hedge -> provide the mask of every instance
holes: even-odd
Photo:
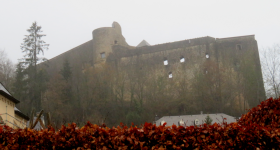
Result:
[[[208,125],[205,124],[198,127],[194,126],[183,127],[174,125],[170,126],[166,126],[166,123],[160,127],[150,123],[145,123],[142,127],[132,126],[128,127],[122,124],[117,127],[108,128],[106,125],[99,126],[88,122],[83,128],[78,128],[75,123],[69,124],[67,126],[62,126],[60,130],[56,131],[52,127],[39,131],[28,129],[13,129],[7,126],[0,127],[0,149],[52,149],[56,150],[65,149],[100,149],[104,150],[111,149],[152,149],[156,150],[171,149],[207,149],[278,149],[280,146],[280,121],[279,117],[280,113],[280,99],[276,99],[270,98],[259,105],[251,109],[247,114],[243,115],[238,122]]]

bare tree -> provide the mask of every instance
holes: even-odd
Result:
[[[267,96],[270,97],[279,97],[280,95],[279,87],[280,85],[280,46],[279,44],[275,44],[274,46],[266,48],[263,48],[261,56],[261,63],[263,75],[263,78]]]
[[[13,63],[12,62],[8,57],[6,52],[4,51],[6,50],[0,50],[0,82],[1,82],[9,89],[11,88],[13,76],[14,76],[14,72],[15,68]]]

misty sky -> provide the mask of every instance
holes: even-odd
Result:
[[[179,1],[175,0],[166,2],[162,0],[143,0],[139,1],[131,0],[98,0],[79,0],[74,1],[70,0],[22,0],[18,1],[14,0],[0,0],[0,49],[4,49],[8,54],[9,58],[15,63],[17,63],[17,59],[22,58],[24,54],[21,52],[20,45],[23,41],[24,35],[27,35],[27,29],[31,26],[32,22],[37,21],[40,26],[42,26],[43,33],[48,35],[42,39],[50,45],[44,56],[49,59],[81,44],[92,39],[92,30],[101,27],[108,27],[112,25],[113,21],[117,21],[121,25],[123,34],[128,44],[134,46],[138,44],[144,39],[152,45],[206,36],[218,38],[247,35],[254,34],[260,48],[271,46],[276,43],[280,43],[280,1],[248,0],[197,0],[189,1],[185,0]]]

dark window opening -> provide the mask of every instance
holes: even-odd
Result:
[[[237,46],[236,44],[236,48],[239,50],[242,50],[242,46],[239,44]]]
[[[117,40],[116,41],[115,39],[114,44],[117,44]]]

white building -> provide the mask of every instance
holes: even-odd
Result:
[[[198,126],[204,124],[205,122],[206,117],[209,116],[212,120],[212,124],[217,123],[223,124],[223,121],[229,123],[236,122],[236,118],[223,113],[211,114],[204,114],[200,113],[202,114],[192,115],[172,116],[164,116],[161,118],[155,121],[155,122],[157,126],[162,125],[167,122],[166,126],[172,126],[173,124],[179,126],[177,125],[186,126],[194,126],[194,125]],[[227,118],[225,119],[222,118]]]

